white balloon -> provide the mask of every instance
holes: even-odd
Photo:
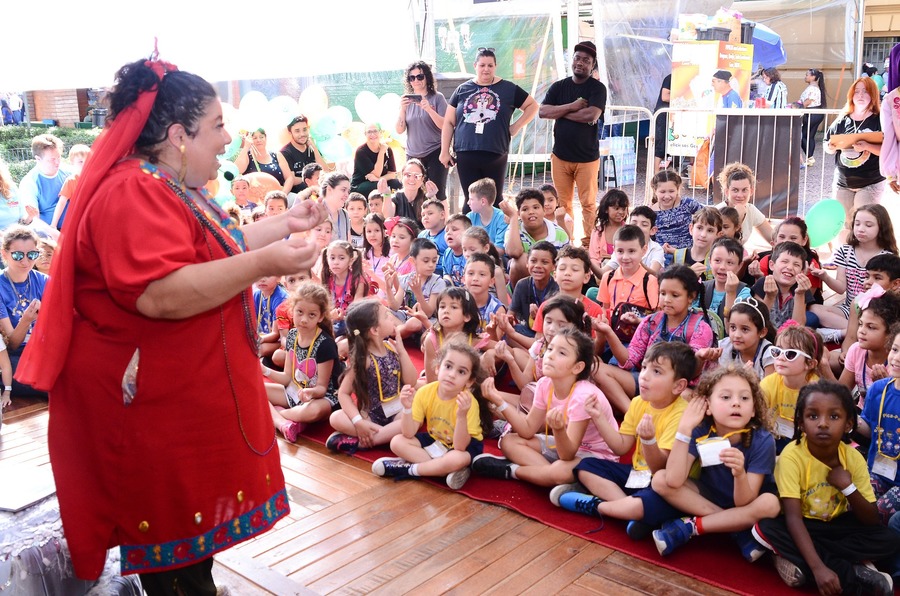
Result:
[[[378,121],[379,109],[379,101],[376,95],[370,91],[366,90],[359,93],[356,97],[354,102],[354,106],[361,122],[365,124],[374,123]]]

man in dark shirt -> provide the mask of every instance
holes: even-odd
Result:
[[[315,162],[320,164],[323,169],[327,169],[327,163],[319,152],[310,136],[308,119],[301,115],[292,119],[287,128],[291,136],[291,141],[279,150],[293,171],[297,182],[292,188],[292,192],[297,193],[303,190],[308,186],[303,182],[302,172],[305,165]]]
[[[557,120],[554,129],[554,143],[551,159],[553,183],[559,195],[559,203],[572,217],[573,213],[572,200],[576,186],[581,205],[584,230],[582,245],[588,246],[595,219],[595,205],[598,189],[599,154],[598,145],[598,122],[603,114],[607,97],[606,86],[591,76],[597,65],[596,48],[591,41],[575,44],[573,56],[572,76],[553,83],[548,91],[540,108],[539,114],[541,118]]]

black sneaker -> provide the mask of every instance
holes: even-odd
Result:
[[[498,479],[510,479],[511,475],[510,460],[489,454],[481,454],[474,458],[471,465],[472,470],[478,475]]]
[[[656,528],[656,527],[639,520],[632,520],[627,523],[626,530],[626,534],[633,540],[643,540],[650,536]]]
[[[334,452],[342,452],[352,455],[359,449],[359,439],[356,437],[337,432],[334,432],[328,438],[325,444],[328,449]]]
[[[410,463],[401,458],[383,457],[372,463],[372,472],[379,476],[393,478],[406,478],[410,477],[409,473]]]
[[[854,565],[853,567],[855,582],[861,593],[879,596],[893,596],[893,582],[891,576],[886,573],[878,571],[866,565]]]

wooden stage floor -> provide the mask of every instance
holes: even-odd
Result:
[[[222,592],[238,596],[266,594],[401,594],[415,591],[422,594],[548,593],[583,594],[725,595],[731,593],[552,528],[507,509],[475,501],[458,494],[416,481],[398,483],[372,476],[368,463],[346,456],[332,456],[324,447],[303,439],[292,445],[278,439],[292,512],[271,531],[215,557],[214,573]],[[13,408],[4,412],[0,441],[0,479],[6,465],[48,466],[46,400],[13,399]]]

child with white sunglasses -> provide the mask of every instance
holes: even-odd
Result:
[[[807,327],[801,326],[790,319],[779,331],[776,340],[776,345],[770,350],[775,359],[774,366],[775,372],[765,377],[760,384],[771,412],[776,442],[777,454],[794,438],[795,428],[795,409],[800,389],[804,386],[818,380],[824,369],[829,371],[823,375],[830,380],[834,380],[829,367],[819,366],[822,360],[824,342],[817,332]]]

